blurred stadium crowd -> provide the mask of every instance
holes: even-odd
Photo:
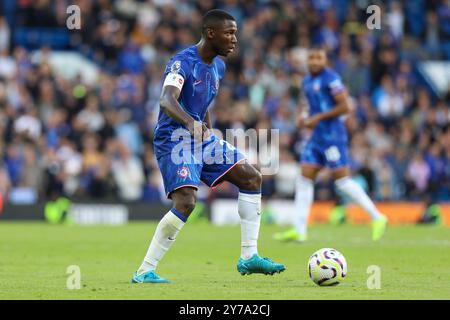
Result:
[[[450,200],[450,91],[442,97],[434,96],[415,71],[416,62],[430,59],[450,60],[450,0],[373,1],[328,0],[278,1],[203,0],[198,2],[178,0],[75,0],[70,2],[62,0],[4,0],[0,13],[0,192],[11,199],[36,195],[42,199],[62,194],[76,198],[162,201],[164,197],[162,182],[152,148],[152,136],[159,109],[160,83],[166,62],[173,53],[199,41],[201,16],[211,8],[225,9],[236,18],[239,28],[237,53],[227,59],[227,73],[213,107],[214,127],[223,132],[227,128],[275,128],[280,130],[280,166],[278,174],[264,177],[264,194],[275,197],[292,197],[301,147],[308,133],[296,128],[293,119],[306,107],[300,87],[305,72],[308,47],[319,44],[326,47],[332,65],[342,76],[352,97],[353,110],[347,120],[351,141],[352,171],[377,200],[422,200],[425,195],[442,200]],[[67,31],[70,42],[64,49],[77,51],[101,67],[99,79],[94,85],[84,83],[81,76],[70,80],[63,78],[51,67],[48,58],[57,48],[46,46],[31,48],[12,35],[20,28],[65,28],[68,4],[77,4],[81,10],[81,30]],[[382,30],[367,30],[366,6],[377,3],[382,9]],[[326,171],[319,180],[317,198],[332,199]],[[225,185],[220,191],[221,196],[237,192]],[[39,50],[39,60],[32,59],[32,48]]]

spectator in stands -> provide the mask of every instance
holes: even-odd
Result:
[[[409,188],[408,192],[411,196],[416,198],[422,195],[427,189],[431,172],[430,168],[424,160],[422,155],[420,152],[416,152],[412,160],[410,161],[407,172],[407,183],[409,183]]]
[[[12,185],[17,187],[19,180],[20,174],[23,168],[23,158],[21,154],[19,146],[14,144],[12,144],[7,147],[5,158],[5,163],[8,174]]]
[[[5,48],[0,50],[0,77],[9,79],[13,78],[16,72],[16,66],[14,58],[9,55],[8,52],[7,48]]]
[[[81,110],[78,114],[75,121],[78,123],[77,126],[89,132],[98,132],[103,128],[105,121],[103,113],[99,109],[99,104],[97,96],[93,95],[89,95],[86,100],[86,107]]]
[[[10,42],[10,28],[5,18],[6,17],[0,16],[0,52],[6,52],[9,50]]]
[[[144,172],[141,161],[134,155],[125,143],[120,141],[117,145],[117,151],[118,157],[112,161],[112,170],[114,179],[117,186],[120,199],[124,201],[133,201],[140,200],[142,196],[143,187],[145,180]]]
[[[394,87],[390,81],[389,85],[385,87],[385,91],[381,96],[377,107],[380,115],[384,120],[394,121],[403,114],[404,110],[404,101],[402,96]]]
[[[29,45],[27,37],[11,36],[11,30],[23,32],[23,27],[47,26],[57,28],[65,25],[60,1],[18,1],[15,16],[0,16],[0,132],[4,178],[0,192],[7,192],[9,185],[16,188],[22,181],[25,167],[38,176],[32,161],[40,165],[43,184],[34,184],[45,198],[65,194],[90,198],[120,197],[129,200],[145,199],[151,201],[164,198],[159,191],[151,143],[158,112],[162,69],[170,55],[193,41],[199,33],[202,14],[213,7],[219,7],[232,12],[238,20],[241,40],[235,54],[228,58],[226,76],[221,85],[220,95],[212,103],[213,126],[225,133],[226,128],[279,128],[282,146],[280,155],[282,175],[289,173],[292,159],[298,159],[300,146],[306,133],[295,129],[293,120],[303,104],[301,86],[306,70],[305,60],[309,46],[323,44],[328,50],[329,60],[340,73],[349,89],[356,110],[347,118],[350,133],[353,170],[363,167],[381,174],[374,191],[381,200],[392,197],[401,199],[418,198],[440,173],[442,180],[435,193],[450,200],[450,90],[438,100],[430,90],[420,87],[415,69],[417,62],[428,59],[444,59],[450,57],[449,4],[447,0],[425,1],[420,0],[392,1],[382,7],[385,33],[367,29],[365,8],[360,1],[339,0],[339,6],[332,1],[283,1],[279,2],[230,0],[204,1],[79,1],[83,15],[81,30],[65,34],[71,38],[68,47],[97,65],[100,71],[96,83],[88,83],[81,75],[73,78],[62,77],[62,71],[52,67],[54,49],[45,43]],[[278,195],[289,196],[289,191],[276,188],[275,177],[265,175],[263,185],[265,196]],[[115,175],[117,165],[131,176]],[[222,194],[231,195],[235,191],[223,185]],[[260,160],[266,161],[269,155],[261,152]],[[417,169],[420,177],[410,174]],[[128,147],[125,152],[118,142]],[[321,197],[327,198],[327,193],[319,193]],[[372,160],[366,163],[365,154]]]
[[[26,144],[23,150],[23,166],[19,174],[18,181],[18,186],[31,189],[36,194],[39,192],[43,182],[42,169],[41,164],[37,157],[36,153],[35,146],[31,144]]]
[[[4,200],[4,198],[8,193],[11,187],[11,182],[9,178],[10,177],[9,173],[5,169],[3,165],[1,165],[0,168],[0,196],[2,199],[3,202]],[[1,209],[0,211],[1,213]]]

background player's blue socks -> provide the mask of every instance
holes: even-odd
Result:
[[[247,193],[241,190],[238,197],[238,210],[241,221],[241,259],[250,259],[253,255],[258,253],[257,248],[257,244],[259,232],[261,215],[261,193]]]
[[[162,218],[157,227],[152,240],[145,257],[143,262],[137,272],[139,275],[143,273],[148,271],[155,270],[159,262],[170,247],[174,242],[177,235],[186,222],[182,221],[183,216],[179,217],[180,213],[174,208],[170,211]]]
[[[375,220],[379,219],[381,216],[380,212],[377,209],[372,201],[365,192],[359,184],[358,184],[349,177],[345,177],[339,179],[334,182],[338,190],[345,194],[350,198],[357,204],[361,206],[365,211],[369,213],[372,219]]]

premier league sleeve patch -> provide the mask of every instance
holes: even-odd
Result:
[[[335,95],[343,91],[345,88],[341,80],[342,79],[336,78],[338,79],[335,79],[329,83],[329,88],[332,94]]]
[[[170,73],[179,73],[179,72],[181,68],[181,62],[180,60],[176,60],[172,65],[170,71]]]
[[[163,88],[164,87],[168,85],[177,87],[181,92],[181,90],[185,81],[184,74],[180,60],[175,60],[170,66],[170,72],[168,73],[167,74],[163,84]]]

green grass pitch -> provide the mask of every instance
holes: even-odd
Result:
[[[450,299],[450,229],[443,227],[390,227],[385,237],[378,243],[371,243],[369,226],[347,226],[335,227],[324,225],[313,226],[310,231],[310,240],[304,244],[283,244],[271,240],[272,234],[283,228],[263,224],[260,234],[259,251],[262,256],[267,256],[286,265],[287,269],[284,273],[271,276],[258,275],[242,276],[236,271],[236,264],[240,251],[240,227],[216,227],[205,224],[187,224],[159,267],[159,274],[172,280],[172,284],[156,285],[134,285],[130,283],[132,274],[139,265],[146,251],[156,224],[140,222],[117,227],[107,226],[53,226],[40,223],[4,222],[0,222],[0,299],[247,299]],[[323,247],[333,247],[342,252],[348,261],[348,275],[342,283],[334,287],[318,287],[308,277],[307,262],[310,255],[316,250]],[[79,265],[81,272],[81,290],[67,290],[66,281],[69,276],[66,272],[69,265]],[[369,290],[366,285],[369,275],[366,270],[372,264],[381,268],[381,289]]]

